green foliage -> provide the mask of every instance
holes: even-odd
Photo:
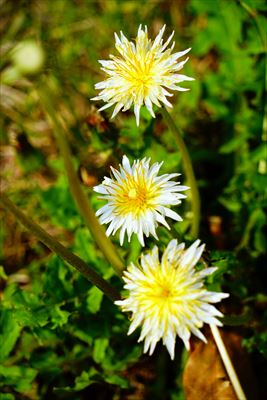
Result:
[[[130,348],[120,349],[121,334],[127,339],[126,333],[127,323],[125,319],[107,299],[103,299],[103,294],[96,288],[91,286],[82,278],[56,257],[51,257],[42,274],[42,280],[38,282],[38,293],[31,290],[23,290],[12,284],[8,285],[5,290],[2,304],[0,321],[3,328],[0,335],[1,350],[0,355],[1,361],[9,363],[7,368],[4,363],[0,370],[1,384],[4,389],[9,388],[19,392],[27,392],[30,388],[35,377],[40,374],[48,386],[53,385],[56,393],[81,391],[95,382],[104,382],[124,388],[129,386],[126,379],[119,375],[126,365],[137,360],[140,355],[140,350],[136,344],[132,342]],[[73,365],[72,375],[73,385],[62,386],[60,377],[63,365],[67,369]],[[9,356],[16,344],[21,366],[9,365],[11,360]],[[23,366],[23,360],[27,360],[27,367]],[[88,363],[95,366],[87,370]],[[43,269],[42,262],[38,268]],[[38,267],[34,265],[35,272]]]
[[[7,385],[15,388],[15,390],[22,393],[31,389],[32,382],[35,378],[37,374],[37,371],[31,368],[20,366],[21,367],[14,366],[8,367],[0,366],[0,373],[1,381],[0,385],[3,387]]]
[[[7,357],[14,347],[18,338],[20,334],[21,328],[17,322],[13,319],[13,314],[11,310],[6,309],[2,309],[1,311],[0,318],[0,325],[2,328],[0,334],[0,361],[2,361],[7,358]]]
[[[175,28],[175,52],[192,47],[184,73],[196,79],[189,84],[190,92],[177,94],[173,98],[173,119],[185,132],[184,138],[193,161],[202,199],[202,218],[200,239],[207,244],[204,262],[219,269],[205,282],[210,290],[230,292],[230,298],[223,303],[224,323],[230,329],[237,327],[243,338],[243,346],[253,357],[252,369],[259,371],[259,382],[264,381],[267,371],[263,357],[267,357],[266,314],[266,239],[267,211],[266,156],[267,148],[266,117],[266,2],[261,0],[227,1],[222,0],[152,1],[143,2],[126,0],[76,1],[42,1],[12,2],[4,0],[2,6],[3,17],[0,27],[2,38],[0,61],[3,123],[0,129],[3,147],[3,188],[8,190],[25,211],[118,289],[122,290],[122,283],[102,255],[79,213],[72,197],[49,123],[40,103],[38,90],[44,82],[51,88],[57,116],[64,125],[74,158],[77,171],[94,208],[98,208],[101,202],[90,188],[109,174],[109,165],[117,166],[125,153],[131,160],[148,156],[155,162],[164,161],[162,173],[182,172],[181,183],[185,183],[181,158],[172,135],[158,113],[155,121],[145,109],[141,110],[141,124],[137,128],[132,111],[121,113],[111,122],[109,110],[97,115],[98,104],[88,100],[95,95],[94,84],[103,78],[97,59],[106,59],[114,50],[113,33],[121,30],[132,39],[140,22],[147,25],[152,38],[165,22],[168,34]],[[162,398],[180,400],[184,398],[181,375],[185,362],[186,352],[174,367],[156,367],[164,350],[158,351],[149,361],[142,355],[142,344],[137,343],[138,334],[127,336],[129,321],[125,315],[77,272],[22,231],[10,217],[5,216],[6,229],[0,232],[4,246],[1,250],[0,285],[0,400],[31,399],[113,399],[134,398],[158,400]],[[31,74],[23,74],[15,65],[12,49],[27,39],[36,40],[45,55],[43,67]],[[160,252],[172,237],[189,242],[190,204],[189,200],[177,208],[185,221],[172,224],[170,232],[163,228],[158,229]],[[138,261],[141,253],[140,243],[135,237],[119,250],[126,264]],[[148,366],[138,382],[133,369],[141,370],[144,360]],[[145,243],[151,249],[156,242],[149,238]],[[82,168],[86,169],[88,181],[82,177]],[[119,240],[116,235],[113,239],[116,246]],[[177,349],[183,345],[177,339]]]
[[[266,359],[267,357],[267,336],[266,332],[261,332],[263,333],[257,333],[252,337],[248,339],[244,339],[243,342],[244,346],[246,347],[249,352],[253,352],[255,349],[256,348],[263,354]]]
[[[70,229],[74,228],[79,220],[75,204],[72,198],[68,187],[66,183],[65,178],[58,180],[57,184],[47,190],[39,192],[40,197],[40,201],[42,205],[51,219],[54,224]]]
[[[100,310],[103,294],[98,288],[94,287],[93,287],[88,291],[87,304],[87,308],[90,313],[95,314]]]

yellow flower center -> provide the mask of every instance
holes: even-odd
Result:
[[[133,95],[141,91],[144,97],[149,89],[153,84],[153,80],[154,72],[153,74],[154,58],[154,53],[153,51],[143,54],[144,53],[137,54],[133,53],[131,48],[129,45],[127,48],[128,53],[125,60],[120,59],[119,62],[117,58],[117,74],[124,78],[131,86],[133,90]]]
[[[160,294],[160,298],[165,299],[169,299],[167,298],[171,297],[171,289],[167,286],[162,286],[161,289]]]
[[[177,272],[176,268],[170,269],[167,274],[161,270],[160,264],[157,269],[150,271],[148,279],[140,281],[140,291],[135,295],[138,300],[141,309],[143,309],[150,313],[151,315],[155,313],[160,318],[166,317],[166,312],[171,309],[174,310],[177,306],[183,313],[183,305],[186,300],[186,296],[191,289],[183,285],[183,279],[177,277]],[[188,309],[191,309],[191,303],[187,302]]]
[[[127,175],[123,184],[118,185],[118,189],[116,194],[114,203],[117,209],[116,210],[119,215],[125,215],[131,213],[138,217],[140,213],[141,213],[148,209],[153,208],[155,200],[159,193],[159,189],[152,185],[147,182],[141,170],[140,169],[140,174],[136,177],[131,176]]]
[[[136,189],[133,188],[129,190],[128,195],[130,199],[136,199],[137,195]]]
[[[137,64],[132,72],[124,71],[122,72],[122,76],[129,82],[132,88],[133,92],[133,94],[140,93],[140,91],[144,97],[147,93],[149,89],[153,84],[152,76],[149,72],[145,71],[142,70],[141,66]]]
[[[163,276],[159,271],[156,272],[153,280],[155,282],[148,284],[144,283],[143,289],[140,293],[140,300],[143,300],[153,308],[156,307],[160,307],[167,302],[172,301],[175,294],[175,290],[174,277],[172,272],[169,277]]]
[[[124,195],[125,200],[125,207],[128,211],[129,212],[133,212],[138,213],[145,209],[145,208],[149,206],[148,202],[149,198],[149,193],[146,189],[145,187],[140,186],[136,185],[136,186],[129,189],[128,194],[127,191]]]

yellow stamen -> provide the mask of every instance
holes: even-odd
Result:
[[[128,197],[132,199],[136,199],[137,195],[136,189],[134,188],[132,188],[128,193]]]

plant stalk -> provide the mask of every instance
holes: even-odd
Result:
[[[239,400],[246,400],[246,397],[243,390],[236,373],[232,363],[229,355],[225,346],[219,330],[217,326],[213,324],[210,324],[211,333],[212,333],[215,342],[221,358],[223,362],[225,368],[233,387],[235,392],[238,399]],[[201,256],[201,260],[206,269],[207,267],[208,269],[208,265],[206,261]]]
[[[232,363],[219,331],[218,327],[216,325],[210,324],[210,328],[217,347],[225,368],[237,397],[238,400],[246,400],[246,397],[239,380]]]
[[[176,125],[172,117],[165,107],[161,107],[160,111],[173,134],[176,142],[181,154],[184,169],[187,180],[190,187],[191,193],[191,200],[193,217],[192,218],[191,230],[190,232],[193,239],[197,238],[199,233],[200,215],[201,208],[200,197],[198,188],[192,164],[188,151],[182,136],[182,132],[180,128]]]
[[[83,260],[71,252],[64,246],[37,224],[30,218],[23,213],[5,194],[1,194],[0,201],[3,204],[4,208],[14,215],[17,220],[28,230],[36,236],[38,240],[48,247],[52,251],[69,264],[77,270],[88,280],[94,285],[98,287],[103,293],[113,301],[120,299],[119,293],[105,280],[93,269],[86,264]]]
[[[64,164],[68,179],[72,195],[76,203],[77,207],[84,219],[85,223],[91,232],[99,248],[107,260],[112,266],[117,274],[121,276],[125,266],[110,239],[106,235],[104,228],[100,224],[96,216],[89,203],[89,201],[79,181],[74,167],[70,150],[63,127],[59,122],[56,116],[52,105],[49,100],[48,96],[45,92],[45,87],[38,91],[45,110],[50,120],[59,148],[61,154],[63,158]]]

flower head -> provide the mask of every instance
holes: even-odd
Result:
[[[119,37],[115,32],[115,46],[119,53],[119,56],[110,55],[111,60],[99,60],[103,71],[107,74],[107,79],[96,84],[94,88],[102,90],[98,96],[94,97],[93,100],[104,100],[107,104],[102,107],[100,111],[115,105],[112,118],[121,110],[126,112],[133,104],[137,125],[139,125],[139,116],[141,107],[144,103],[153,118],[154,117],[153,104],[160,107],[163,102],[167,107],[172,107],[171,103],[166,98],[173,95],[167,90],[173,90],[184,91],[189,90],[176,85],[181,82],[193,80],[193,78],[176,73],[182,69],[188,58],[178,62],[177,60],[189,52],[190,48],[180,52],[171,54],[175,44],[174,42],[170,48],[167,48],[174,35],[174,31],[164,44],[162,39],[165,28],[165,24],[153,42],[148,38],[147,27],[143,30],[140,24],[135,42],[130,42],[121,31]]]
[[[114,302],[121,307],[123,311],[132,313],[132,321],[128,334],[132,333],[138,326],[143,325],[139,341],[145,340],[144,347],[145,354],[149,349],[149,354],[152,354],[158,341],[162,339],[172,359],[174,358],[175,340],[177,335],[182,339],[187,349],[189,349],[189,340],[192,333],[205,342],[205,337],[199,330],[204,323],[222,325],[216,317],[221,317],[222,313],[208,303],[216,303],[227,297],[228,293],[219,293],[208,291],[204,286],[203,279],[213,273],[216,268],[207,268],[200,271],[195,271],[195,266],[199,260],[204,249],[204,245],[199,246],[200,241],[196,240],[186,251],[184,243],[178,244],[176,240],[171,240],[167,247],[160,263],[158,255],[158,250],[156,246],[146,255],[141,254],[141,268],[131,264],[124,274],[125,287],[129,292],[128,298]]]
[[[107,204],[97,211],[96,215],[101,217],[99,219],[101,224],[110,224],[107,230],[107,235],[114,234],[120,228],[120,243],[123,243],[125,232],[127,232],[129,242],[133,233],[137,234],[140,243],[144,246],[144,233],[147,237],[151,234],[158,240],[155,229],[159,222],[170,229],[164,217],[169,217],[177,221],[183,220],[177,213],[169,209],[167,206],[181,204],[181,199],[187,197],[180,191],[185,191],[189,187],[179,185],[179,182],[171,181],[170,179],[179,175],[178,173],[159,175],[158,173],[162,163],[156,163],[150,166],[150,159],[135,160],[132,166],[126,156],[123,156],[122,163],[119,171],[111,167],[113,177],[109,178],[105,177],[103,183],[95,187],[94,190],[102,195],[101,198],[108,200]]]

